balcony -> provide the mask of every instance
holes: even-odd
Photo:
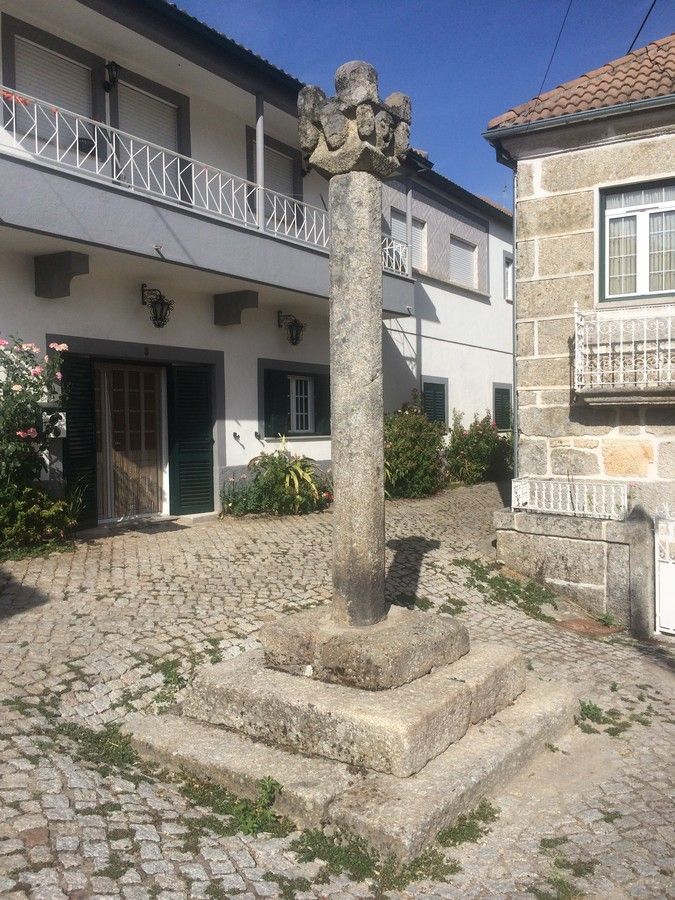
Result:
[[[578,397],[588,404],[675,404],[675,306],[595,310],[590,312],[575,311],[574,388]]]
[[[0,153],[75,175],[83,180],[98,182],[130,195],[148,198],[283,241],[302,245],[325,253],[329,248],[329,217],[327,211],[263,187],[245,179],[28,95],[0,85]],[[393,275],[409,276],[407,244],[383,234],[382,241],[382,270]],[[400,288],[394,288],[392,293],[401,293]]]

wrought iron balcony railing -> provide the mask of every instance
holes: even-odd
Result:
[[[626,515],[628,502],[627,485],[619,483],[538,479],[530,478],[521,478],[512,480],[512,508],[527,510],[533,512],[607,519],[623,520]]]
[[[174,205],[193,208],[203,214],[252,229],[262,230],[280,239],[297,242],[324,250],[329,250],[329,219],[327,211],[263,187],[245,179],[129,134],[105,124],[0,85],[0,152],[29,158],[47,166],[75,171],[82,177],[115,186],[122,190],[148,195]],[[406,243],[384,236],[382,244],[383,268],[393,273],[408,274]]]
[[[589,402],[611,402],[612,395],[633,396],[638,399],[645,394],[665,395],[675,391],[675,306],[595,310],[588,312],[575,311],[574,385],[576,392]]]

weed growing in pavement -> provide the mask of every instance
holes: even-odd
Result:
[[[533,887],[529,888],[529,892],[538,900],[573,900],[584,896],[583,892],[578,889],[564,878],[558,875],[553,875],[546,879],[546,884],[550,886],[553,891],[539,887]]]
[[[429,610],[433,605],[429,599],[422,597],[418,597],[411,594],[400,594],[391,599],[391,605],[404,607],[411,610],[416,609],[423,611]]]
[[[131,862],[125,862],[118,851],[112,850],[109,855],[108,862],[106,866],[96,872],[96,877],[106,877],[116,881],[122,877],[131,866]]]
[[[276,883],[281,891],[280,896],[281,900],[296,900],[296,892],[308,892],[313,885],[308,879],[303,877],[289,878],[288,876],[276,874],[271,872],[266,872],[263,876],[263,880],[269,882]]]
[[[488,833],[489,829],[484,825],[496,821],[500,810],[484,798],[475,809],[458,817],[456,822],[452,827],[444,829],[438,834],[438,842],[443,846],[448,847],[455,846],[465,842],[477,842],[479,838]]]
[[[476,560],[461,558],[453,561],[454,565],[467,569],[466,586],[474,588],[484,596],[485,602],[492,604],[503,604],[516,607],[532,618],[548,622],[556,621],[552,617],[542,611],[542,606],[547,605],[557,608],[553,593],[546,587],[534,581],[521,582],[498,573],[499,567],[496,563],[488,565]]]
[[[540,852],[545,852],[549,850],[555,849],[569,842],[569,838],[565,836],[558,837],[542,838],[539,845]]]
[[[601,624],[607,627],[611,627],[617,624],[615,619],[613,615],[609,612],[605,612],[597,617],[597,621]]]
[[[241,799],[220,786],[212,783],[185,777],[180,789],[183,795],[196,805],[209,809],[217,816],[227,816],[231,821],[223,824],[214,816],[202,817],[201,824],[204,829],[213,830],[217,833],[232,835],[238,833],[254,835],[264,832],[277,836],[285,836],[293,830],[292,824],[275,813],[272,808],[275,800],[282,789],[281,785],[272,778],[261,779],[258,783],[259,794],[255,800]]]
[[[400,864],[392,857],[382,857],[361,838],[344,834],[328,835],[317,829],[306,831],[291,843],[291,848],[297,855],[300,862],[322,860],[325,864],[326,873],[332,875],[346,874],[352,879],[359,882],[369,881],[374,891],[374,897],[383,897],[388,891],[402,890],[410,884],[423,879],[443,881],[460,870],[459,864],[453,860],[448,860],[437,850],[429,849],[410,863]]]
[[[622,817],[622,813],[616,810],[604,810],[600,810],[603,821],[609,823],[613,823],[617,819]]]
[[[448,595],[446,602],[439,607],[438,611],[442,613],[447,613],[451,615],[456,615],[463,611],[466,606],[466,601]]]

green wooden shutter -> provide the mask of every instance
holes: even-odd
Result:
[[[266,437],[274,437],[287,434],[289,430],[290,402],[289,389],[289,376],[287,372],[270,369],[264,369],[264,428]]]
[[[67,492],[80,497],[82,502],[78,517],[80,528],[95,525],[97,521],[97,488],[95,411],[93,365],[91,358],[68,353],[64,355],[62,364],[66,419],[66,437],[64,441],[64,474]]]
[[[211,368],[204,366],[175,366],[168,369],[168,398],[170,513],[176,515],[192,514],[212,511],[214,507],[213,462],[213,417],[211,377]]]
[[[329,375],[313,375],[314,383],[314,411],[315,433],[319,435],[330,435],[331,420],[330,419],[330,382]]]
[[[446,398],[445,383],[424,382],[423,386],[422,401],[423,409],[428,419],[432,421],[446,423]]]
[[[494,387],[494,420],[498,430],[507,430],[511,428],[511,390],[507,387]]]

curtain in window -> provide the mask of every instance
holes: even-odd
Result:
[[[634,215],[625,217],[610,219],[608,237],[609,295],[617,295],[635,293],[636,289],[636,219]]]
[[[651,214],[649,218],[649,291],[655,291],[675,290],[675,210]]]

